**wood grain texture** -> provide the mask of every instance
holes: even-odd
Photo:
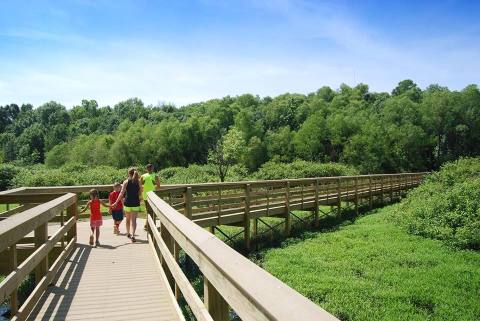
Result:
[[[27,320],[100,320],[104,321],[111,320],[119,321],[124,320],[183,320],[178,314],[178,307],[168,287],[147,241],[146,233],[140,228],[137,232],[137,243],[132,244],[125,235],[113,235],[113,222],[107,218],[101,230],[100,241],[102,245],[98,247],[88,246],[89,230],[89,225],[88,221],[78,223],[78,244],[48,289],[42,296]],[[137,226],[142,227],[144,222],[140,219]],[[125,229],[124,223],[121,228]]]

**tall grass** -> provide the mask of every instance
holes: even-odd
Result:
[[[350,225],[342,226],[337,230],[305,233],[299,238],[286,240],[281,248],[266,250],[260,264],[268,271],[342,320],[357,321],[398,320],[478,320],[480,315],[478,296],[480,292],[480,253],[468,251],[460,251],[445,245],[442,242],[412,235],[393,222],[393,207],[387,207],[373,214],[360,218]]]

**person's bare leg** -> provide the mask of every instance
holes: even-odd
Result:
[[[133,212],[132,214],[131,212],[131,223],[132,235],[135,235],[135,233],[137,225],[137,218],[138,214],[137,212]]]
[[[96,243],[99,244],[100,229],[100,227],[96,227]]]
[[[92,227],[91,226],[91,231],[89,239],[89,244],[92,245],[94,244],[94,239],[93,241],[94,235],[94,229],[96,228]]]
[[[132,241],[135,241],[135,233],[137,225],[137,219],[138,213],[136,212],[132,212],[131,215],[131,219]]]
[[[126,227],[127,237],[129,233],[130,235],[130,228],[131,214],[130,212],[126,212],[125,214],[126,220]]]

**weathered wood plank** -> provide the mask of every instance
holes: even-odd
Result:
[[[180,246],[199,267],[204,275],[226,301],[238,314],[242,320],[291,320],[292,316],[299,320],[338,320],[298,293],[229,247],[217,238],[178,213],[153,193],[149,193],[148,198],[153,210]]]
[[[0,252],[4,250],[9,246],[17,242],[27,234],[41,225],[44,224],[57,215],[63,210],[76,202],[77,196],[69,193],[43,204],[37,206],[3,220],[0,226]]]

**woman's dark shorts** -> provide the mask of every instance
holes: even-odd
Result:
[[[112,213],[112,217],[114,221],[122,221],[124,216],[123,210],[113,210]]]

